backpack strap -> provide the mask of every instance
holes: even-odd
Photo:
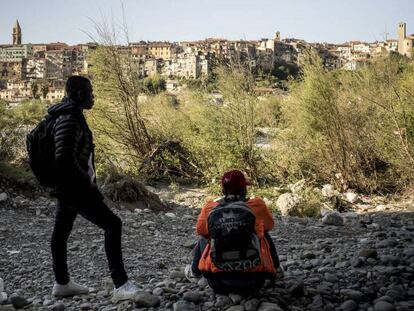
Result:
[[[215,207],[222,206],[223,206],[229,203],[234,202],[240,201],[245,202],[246,202],[249,200],[245,197],[244,197],[236,195],[227,195],[216,202],[220,203]]]

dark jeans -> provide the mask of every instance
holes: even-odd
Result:
[[[210,286],[216,293],[227,294],[232,292],[239,293],[249,293],[257,291],[262,287],[266,279],[270,275],[266,274],[228,273],[211,273],[205,276]],[[199,262],[206,247],[208,242],[206,238],[201,237],[196,245],[194,249],[194,255],[192,263],[192,272],[200,276],[202,273],[198,267]],[[265,231],[265,237],[268,242],[273,262],[275,268],[278,269],[280,264],[274,243],[269,234]]]
[[[53,261],[53,266],[56,282],[63,285],[69,283],[69,276],[67,264],[67,241],[71,232],[74,222],[78,214],[104,230],[105,240],[105,249],[108,262],[109,268],[115,287],[121,287],[128,279],[127,275],[124,268],[122,256],[121,241],[122,222],[119,217],[115,215],[101,199],[91,196],[85,196],[84,198],[77,200],[58,199],[54,228],[52,236],[51,245]]]

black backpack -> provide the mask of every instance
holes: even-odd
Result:
[[[41,185],[47,187],[53,187],[56,185],[55,178],[55,156],[54,154],[55,150],[53,130],[53,127],[55,123],[56,117],[48,115],[26,136],[26,143],[29,160],[29,164],[35,176]]]
[[[208,227],[211,238],[211,258],[216,267],[222,270],[230,272],[239,272],[251,269],[259,265],[261,261],[260,258],[260,242],[255,232],[255,216],[244,200],[238,199],[229,201],[225,198],[220,200],[218,205],[212,209],[208,218]]]

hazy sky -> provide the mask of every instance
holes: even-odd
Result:
[[[23,30],[23,43],[33,43],[62,41],[72,44],[90,41],[85,32],[93,32],[93,21],[101,23],[105,20],[109,21],[114,20],[116,24],[122,24],[122,2],[125,9],[125,15],[131,41],[148,40],[161,40],[176,41],[202,39],[209,37],[222,37],[230,39],[256,39],[273,37],[276,30],[280,31],[282,38],[291,37],[299,38],[311,42],[330,42],[339,43],[351,40],[363,40],[368,41],[383,40],[387,31],[390,38],[396,38],[397,23],[401,21],[407,22],[407,33],[414,33],[414,0],[240,0],[27,0],[0,0],[0,43],[10,43],[12,28],[17,17]]]

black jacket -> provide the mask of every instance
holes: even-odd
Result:
[[[97,192],[96,183],[96,179],[92,180],[88,173],[89,166],[88,164],[90,156],[92,156],[92,165],[95,172],[94,159],[93,136],[88,126],[82,111],[76,103],[69,99],[65,98],[61,103],[51,106],[47,112],[55,118],[55,122],[53,127],[53,131],[55,146],[55,154],[56,184],[56,188],[52,195],[59,197],[73,198],[91,194],[91,192]]]

